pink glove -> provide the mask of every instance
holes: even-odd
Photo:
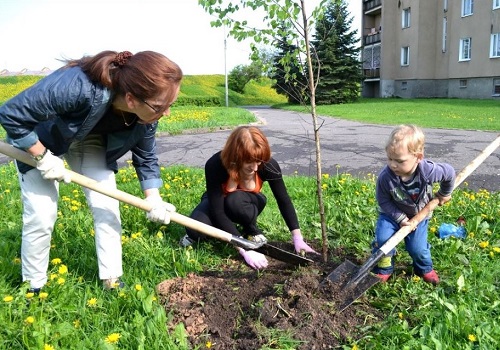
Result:
[[[292,235],[292,239],[296,253],[298,254],[302,254],[303,252],[308,253],[314,253],[319,254],[314,250],[309,246],[309,245],[305,243],[301,234],[302,233],[296,233]]]
[[[243,257],[248,265],[257,270],[260,269],[266,268],[268,266],[268,262],[265,256],[262,254],[252,250],[245,251],[243,248],[238,248],[239,252]]]

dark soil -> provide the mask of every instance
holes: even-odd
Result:
[[[335,349],[359,337],[361,327],[380,320],[379,312],[368,304],[363,295],[343,311],[339,312],[338,308],[346,298],[339,292],[340,282],[332,283],[326,278],[340,263],[323,262],[322,257],[309,253],[307,257],[315,262],[304,267],[297,267],[269,258],[269,268],[259,272],[251,269],[241,259],[232,260],[218,271],[203,272],[197,275],[191,274],[184,278],[176,278],[163,281],[157,287],[161,303],[172,318],[168,326],[172,329],[179,323],[184,323],[192,347],[226,350],[232,349],[251,350],[280,348],[276,341],[281,334],[285,339],[298,341],[289,347],[301,350]],[[342,262],[346,258],[359,266],[364,262],[355,261],[350,257],[343,257],[340,251],[329,253]],[[290,244],[271,242],[269,243],[291,252],[294,247]]]

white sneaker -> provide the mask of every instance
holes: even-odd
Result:
[[[267,243],[267,238],[262,234],[258,234],[253,236],[248,236],[248,240],[253,241],[259,244],[263,244]]]
[[[181,247],[187,247],[191,246],[196,242],[186,234],[180,241],[179,243]]]
[[[126,285],[118,278],[111,278],[109,279],[103,280],[103,285],[106,290],[122,289]]]

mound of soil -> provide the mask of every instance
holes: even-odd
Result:
[[[366,326],[368,322],[377,322],[380,318],[378,311],[366,303],[363,296],[342,312],[338,312],[336,307],[341,304],[344,299],[337,283],[330,283],[326,276],[336,268],[338,264],[323,261],[320,256],[308,253],[307,257],[315,262],[304,267],[297,267],[269,258],[269,267],[260,272],[250,269],[242,260],[229,260],[229,263],[218,271],[208,271],[197,275],[191,274],[184,278],[176,278],[163,281],[157,287],[161,303],[172,318],[168,326],[172,330],[179,322],[184,324],[192,347],[209,348],[223,350],[235,349],[248,350],[266,348],[277,348],[274,342],[281,334],[286,339],[293,339],[298,342],[291,347],[302,350],[333,349],[338,347],[347,339],[356,340],[359,327]],[[279,242],[269,243],[289,251],[293,251],[293,246]],[[343,256],[338,251],[329,253],[338,258]],[[351,258],[345,258],[359,264]]]

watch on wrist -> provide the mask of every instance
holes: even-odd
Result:
[[[37,162],[38,162],[44,158],[44,157],[47,153],[48,152],[48,148],[45,148],[44,152],[41,154],[34,156],[32,156],[33,159]]]

